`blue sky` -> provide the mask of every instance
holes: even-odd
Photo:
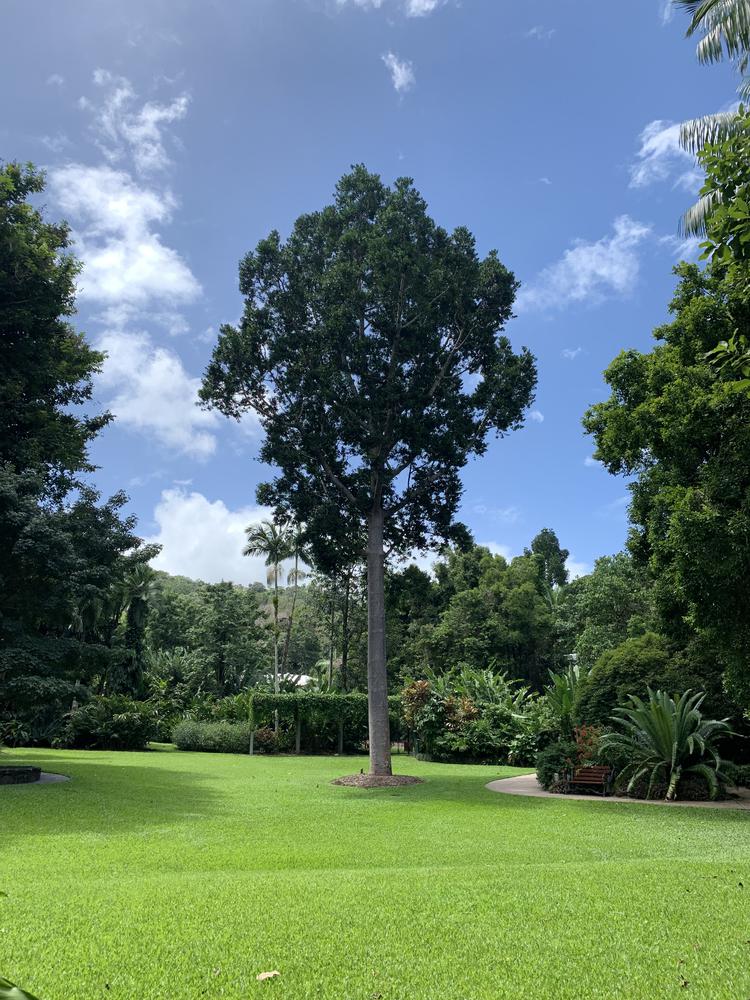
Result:
[[[5,159],[32,160],[48,169],[47,208],[71,221],[83,263],[77,324],[109,354],[95,397],[118,416],[93,448],[101,491],[128,490],[143,535],[164,544],[158,567],[207,579],[265,579],[261,565],[240,555],[244,525],[261,516],[254,489],[266,472],[256,459],[260,432],[251,418],[238,427],[194,407],[195,392],[219,324],[238,318],[237,260],[273,227],[286,234],[297,215],[328,203],[336,180],[352,163],[362,162],[388,179],[411,175],[440,225],[471,227],[483,253],[494,247],[524,285],[508,335],[538,355],[538,397],[524,429],[499,442],[465,470],[462,517],[480,541],[506,554],[518,554],[542,526],[555,528],[577,573],[623,546],[627,529],[625,485],[595,464],[579,421],[586,407],[607,394],[601,372],[622,348],[649,349],[652,329],[666,319],[676,260],[694,249],[680,246],[676,223],[701,183],[693,162],[678,149],[675,122],[727,106],[734,84],[728,67],[699,68],[683,17],[659,0],[524,0],[214,0],[209,4],[153,0],[117,4],[72,0],[30,6],[25,0],[6,0],[0,80],[5,98],[0,125],[0,151]]]

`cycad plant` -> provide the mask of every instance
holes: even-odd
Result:
[[[621,773],[629,778],[628,793],[642,780],[648,778],[647,798],[651,798],[653,789],[660,784],[666,784],[665,800],[674,800],[677,796],[681,779],[688,774],[700,775],[706,780],[712,800],[717,797],[721,782],[727,780],[720,770],[722,763],[716,745],[720,738],[732,734],[727,721],[705,719],[700,710],[705,694],[687,692],[674,698],[659,690],[655,692],[649,688],[647,703],[635,696],[630,696],[631,705],[616,709],[613,720],[622,731],[607,733],[602,737],[601,750],[606,754],[608,750],[628,762]]]

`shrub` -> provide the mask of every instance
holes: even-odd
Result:
[[[119,695],[107,697],[99,696],[70,712],[65,729],[55,744],[78,749],[141,750],[155,734],[155,722],[151,708],[147,703],[135,701],[125,696]]]
[[[723,769],[727,779],[727,783],[737,787],[746,787],[750,788],[750,764],[737,764],[730,762],[724,762]]]
[[[175,727],[172,735],[173,741],[180,750],[225,753],[245,754],[249,753],[250,738],[252,730],[250,723],[208,722],[201,722],[194,720],[184,720]]]
[[[457,759],[467,761],[484,761],[499,762],[507,759],[508,751],[508,739],[486,718],[466,720],[453,731],[447,730],[433,740],[432,752],[437,759]]]
[[[543,738],[541,733],[532,729],[525,729],[518,732],[510,741],[508,745],[507,758],[508,764],[521,767],[533,766],[542,747]]]
[[[537,754],[536,767],[537,779],[542,787],[548,790],[565,776],[567,772],[577,764],[578,758],[578,746],[573,740],[558,740]]]
[[[664,692],[648,690],[648,703],[632,695],[629,706],[615,710],[614,720],[621,731],[604,734],[601,744],[628,759],[622,774],[630,779],[627,789],[630,794],[643,780],[647,782],[645,798],[651,798],[665,785],[664,799],[677,799],[683,778],[690,774],[700,776],[708,784],[711,799],[717,797],[726,778],[721,769],[721,761],[716,747],[717,741],[730,732],[726,721],[704,719],[700,710],[704,695],[687,692],[675,699]]]
[[[617,707],[624,704],[630,695],[645,696],[649,687],[663,686],[670,659],[670,655],[666,640],[655,633],[646,633],[641,636],[629,639],[615,648],[603,654],[586,677],[580,679],[576,687],[573,708],[573,716],[576,723],[603,726],[609,724],[612,714]]]

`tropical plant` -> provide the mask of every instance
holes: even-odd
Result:
[[[732,734],[726,720],[705,720],[700,710],[705,695],[699,692],[692,694],[689,690],[674,698],[660,690],[648,689],[648,703],[635,696],[630,696],[630,705],[616,709],[612,721],[622,730],[603,734],[600,745],[602,754],[612,754],[625,762],[620,776],[630,779],[627,788],[630,793],[640,781],[648,780],[646,798],[651,798],[652,792],[660,783],[666,786],[665,800],[677,799],[681,780],[690,773],[705,779],[711,798],[716,798],[726,777],[721,770],[722,762],[717,749],[717,741]]]
[[[476,669],[466,664],[461,664],[454,669],[441,674],[428,669],[426,675],[435,693],[444,698],[450,697],[467,698],[478,704],[502,706],[513,714],[522,715],[530,698],[530,689],[518,681],[510,680],[504,672],[495,672],[489,669]]]
[[[738,90],[741,101],[750,97],[750,77],[747,72],[750,49],[750,0],[673,0],[675,5],[687,11],[691,16],[687,37],[700,36],[695,51],[700,64],[713,64],[726,58],[733,61],[742,78]],[[696,153],[708,146],[731,138],[742,129],[742,119],[735,109],[725,111],[689,120],[683,123],[680,130],[680,143],[686,151]],[[684,214],[681,228],[686,235],[699,235],[705,232],[707,218],[722,201],[722,192],[703,189],[698,202]]]
[[[294,537],[288,525],[270,520],[266,520],[254,525],[248,526],[246,530],[247,541],[243,551],[244,556],[264,556],[266,567],[269,567],[268,580],[273,586],[272,604],[273,608],[273,647],[274,653],[273,670],[274,692],[279,693],[279,648],[280,636],[279,613],[279,575],[281,563],[294,553]]]
[[[297,522],[288,529],[290,555],[294,560],[293,565],[287,576],[287,584],[292,586],[292,598],[290,610],[287,618],[281,666],[281,673],[286,674],[288,669],[289,651],[290,644],[299,588],[299,584],[306,579],[307,573],[300,565],[301,561],[305,559],[306,554],[304,548],[302,527]]]
[[[576,663],[571,663],[561,672],[549,671],[550,683],[545,690],[545,696],[558,722],[561,733],[568,736],[572,733],[573,725],[573,715],[576,693],[581,683],[585,681],[589,670]]]

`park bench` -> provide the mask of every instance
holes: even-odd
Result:
[[[600,789],[604,797],[610,792],[613,775],[612,768],[605,766],[592,766],[577,767],[569,772],[567,782],[567,791],[579,787],[593,790]]]

